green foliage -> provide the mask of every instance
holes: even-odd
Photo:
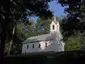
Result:
[[[66,41],[65,47],[65,51],[71,51],[76,50],[80,50],[80,46],[81,46],[79,38],[75,37],[69,37]]]
[[[35,26],[35,23],[33,19],[31,19],[30,18],[29,23],[28,22],[26,26],[22,21],[18,21],[16,24],[16,28],[15,33],[13,37],[13,42],[11,50],[11,54],[21,54],[22,48],[22,42],[27,38],[31,36],[34,36],[35,34],[36,33],[32,30],[33,26],[34,24]],[[7,40],[5,44],[5,55],[8,51],[9,45],[10,40]],[[30,22],[30,26],[29,24]]]
[[[36,30],[38,35],[45,34],[49,33],[50,31],[50,27],[51,19],[44,19],[39,17],[36,24]]]
[[[8,51],[9,45],[9,41],[8,40],[4,41],[7,43],[5,43],[5,47],[4,52],[6,56]]]
[[[85,51],[85,33],[82,33],[84,34],[80,36],[81,38],[80,43],[81,41],[81,50]]]
[[[54,17],[50,18],[45,18],[39,17],[36,24],[36,30],[38,35],[44,34],[48,34],[50,31],[50,23],[51,23],[53,19],[52,18]],[[58,19],[60,18],[56,17],[57,20],[60,20]]]
[[[71,36],[67,38],[67,40],[65,42],[65,51],[70,51],[77,50],[81,50],[85,51],[85,37],[84,33],[78,33],[76,34]]]
[[[61,24],[62,33],[64,37],[64,39],[66,43],[65,47],[65,51],[78,50],[85,50],[85,44],[84,46],[85,42],[85,34],[84,36],[85,32],[85,27],[84,29],[85,25],[85,11],[84,13],[85,9],[85,0],[58,0],[61,5],[64,6],[68,6],[64,9],[66,10],[64,11],[68,13],[66,17],[65,17],[60,21],[62,21]]]
[[[34,36],[35,35],[35,31],[32,30],[35,30],[35,23],[33,19],[30,19],[29,21],[30,25],[28,24],[25,26],[23,22],[19,22],[17,25],[18,35],[20,32],[25,36],[25,40],[27,37]]]
[[[12,31],[13,27],[15,27],[16,22],[19,22],[16,20],[20,20],[27,21],[28,20],[30,16],[41,16],[42,18],[43,15],[48,17],[52,16],[52,14],[50,10],[48,10],[48,2],[52,0],[47,1],[49,0],[42,0],[44,1],[40,0],[9,0],[11,1],[5,0],[7,1],[4,0],[2,1],[0,1],[1,3],[0,9],[1,13],[0,15],[1,21],[0,20],[1,27],[0,31],[2,31],[1,39],[0,52],[2,52],[3,55],[4,53],[3,54],[4,51],[5,41],[7,38],[11,40],[13,39]],[[10,6],[9,4],[10,2]]]
[[[61,5],[66,6],[68,6],[64,9],[66,10],[64,11],[68,13],[66,17],[67,18],[65,18],[61,21],[63,21],[62,27],[64,34],[64,36],[70,36],[76,32],[81,32],[81,33],[85,31],[85,27],[84,29],[85,25],[85,11],[84,13],[85,9],[85,0],[74,0],[76,1],[72,0],[58,0]],[[69,26],[69,27],[68,28],[68,26]]]

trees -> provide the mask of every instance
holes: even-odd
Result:
[[[4,0],[2,1],[0,1],[1,2],[0,6],[1,4],[0,8],[0,12],[1,12],[0,16],[1,20],[0,25],[1,23],[1,27],[0,31],[2,31],[1,40],[0,38],[1,42],[0,47],[0,52],[2,52],[0,55],[3,56],[4,48],[5,40],[7,39],[12,40],[14,36],[12,34],[13,28],[16,24],[17,20],[21,20],[19,19],[24,20],[24,22],[26,23],[28,22],[25,22],[27,19],[28,21],[28,17],[36,15],[39,16],[43,16],[44,15],[48,17],[49,15],[49,17],[53,15],[51,13],[48,9],[48,0],[42,0],[44,1],[40,0],[35,0],[37,1],[33,0],[9,0],[11,1],[5,0],[7,1]]]
[[[65,51],[67,51],[80,50],[85,51],[85,44],[84,46],[85,42],[85,34],[84,36],[85,33],[78,33],[74,35],[72,35],[69,37],[68,38],[65,42],[66,42],[65,45]]]
[[[81,43],[79,37],[71,36],[66,40],[65,47],[65,51],[68,51],[79,50],[81,49]]]
[[[31,36],[34,36],[35,34],[35,23],[33,19],[29,19],[29,23],[27,25],[23,25],[25,24],[21,21],[17,23],[17,28],[18,32],[17,36],[18,35],[20,31],[25,37],[25,39]],[[20,37],[19,35],[18,37]]]
[[[23,21],[19,21],[16,23],[16,34],[14,35],[13,42],[10,48],[10,45],[9,45],[9,40],[7,40],[8,42],[5,43],[6,46],[5,46],[5,54],[8,53],[7,55],[10,53],[10,55],[14,55],[14,54],[21,54],[21,51],[22,51],[22,43],[27,38],[32,36],[35,36],[36,33],[35,33],[35,31],[31,30],[34,29],[35,26],[35,23],[33,19],[29,19],[29,23],[26,26],[24,25]],[[9,49],[11,49],[10,51]],[[10,53],[11,52],[11,53]]]
[[[67,49],[72,50],[70,49],[75,47],[77,47],[73,45],[75,42],[76,46],[78,43],[78,47],[79,45],[81,50],[84,49],[84,45],[82,48],[82,44],[84,44],[84,40],[85,36],[81,36],[80,34],[84,35],[85,33],[85,11],[84,13],[85,9],[85,0],[58,0],[61,5],[63,6],[67,6],[65,9],[66,14],[67,12],[67,16],[63,19],[62,20],[62,24],[61,24],[63,31],[62,32],[64,36],[64,40],[65,39],[67,43],[66,44],[66,51]],[[76,35],[78,36],[75,36]]]
[[[44,34],[48,34],[50,31],[50,25],[53,20],[53,16],[52,18],[46,18],[48,19],[40,17],[39,17],[36,24],[36,30],[38,35]],[[56,17],[57,20],[60,20],[58,19],[60,18]]]
[[[63,29],[65,34],[63,35],[69,36],[75,33],[76,32],[81,32],[81,33],[85,31],[85,27],[84,29],[85,25],[85,20],[84,22],[85,18],[85,14],[84,9],[85,11],[85,7],[84,4],[85,6],[85,1],[83,0],[74,0],[76,1],[72,0],[59,0],[59,3],[63,6],[67,6],[69,7],[65,8],[65,12],[67,12],[67,17],[62,20],[63,21],[64,21],[62,25],[63,25]],[[67,27],[68,26],[70,27]]]
[[[40,17],[39,17],[37,21],[36,26],[37,35],[46,34],[50,32],[50,27],[51,19],[47,18],[49,19],[44,19]]]

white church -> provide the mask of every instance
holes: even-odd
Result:
[[[63,42],[63,38],[60,32],[60,28],[59,21],[56,20],[56,17],[54,17],[49,27],[50,27],[50,31],[49,34],[45,34],[32,37],[27,38],[22,44],[22,54],[32,53],[36,53],[47,52],[59,52],[64,51],[64,47],[65,43]]]

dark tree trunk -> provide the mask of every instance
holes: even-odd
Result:
[[[2,33],[1,34],[0,52],[2,53],[0,54],[1,55],[1,58],[2,60],[1,61],[3,61],[3,57],[4,57],[4,48],[5,48],[5,41],[7,36],[8,23],[7,23],[7,20],[4,21],[1,23]],[[6,21],[6,22],[5,21]],[[4,23],[5,22],[5,23]]]
[[[5,41],[7,36],[8,28],[10,22],[9,17],[10,13],[10,9],[9,4],[10,0],[1,0],[0,3],[1,4],[0,8],[0,12],[1,16],[0,14],[1,22],[0,20],[1,27],[0,31],[1,29],[0,37],[1,37],[0,41],[1,39],[0,46],[0,61],[1,63],[0,64],[3,64],[4,58],[4,53]]]
[[[15,33],[15,24],[12,31],[12,36],[10,41],[9,44],[8,54],[9,56],[12,48],[14,35]]]

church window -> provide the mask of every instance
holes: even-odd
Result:
[[[34,47],[34,43],[32,47],[33,49]]]
[[[29,47],[29,45],[27,45],[27,50]]]
[[[45,47],[47,47],[47,43],[45,43]]]
[[[53,24],[53,28],[54,30],[54,26]]]
[[[40,43],[39,45],[39,49],[41,47]]]

